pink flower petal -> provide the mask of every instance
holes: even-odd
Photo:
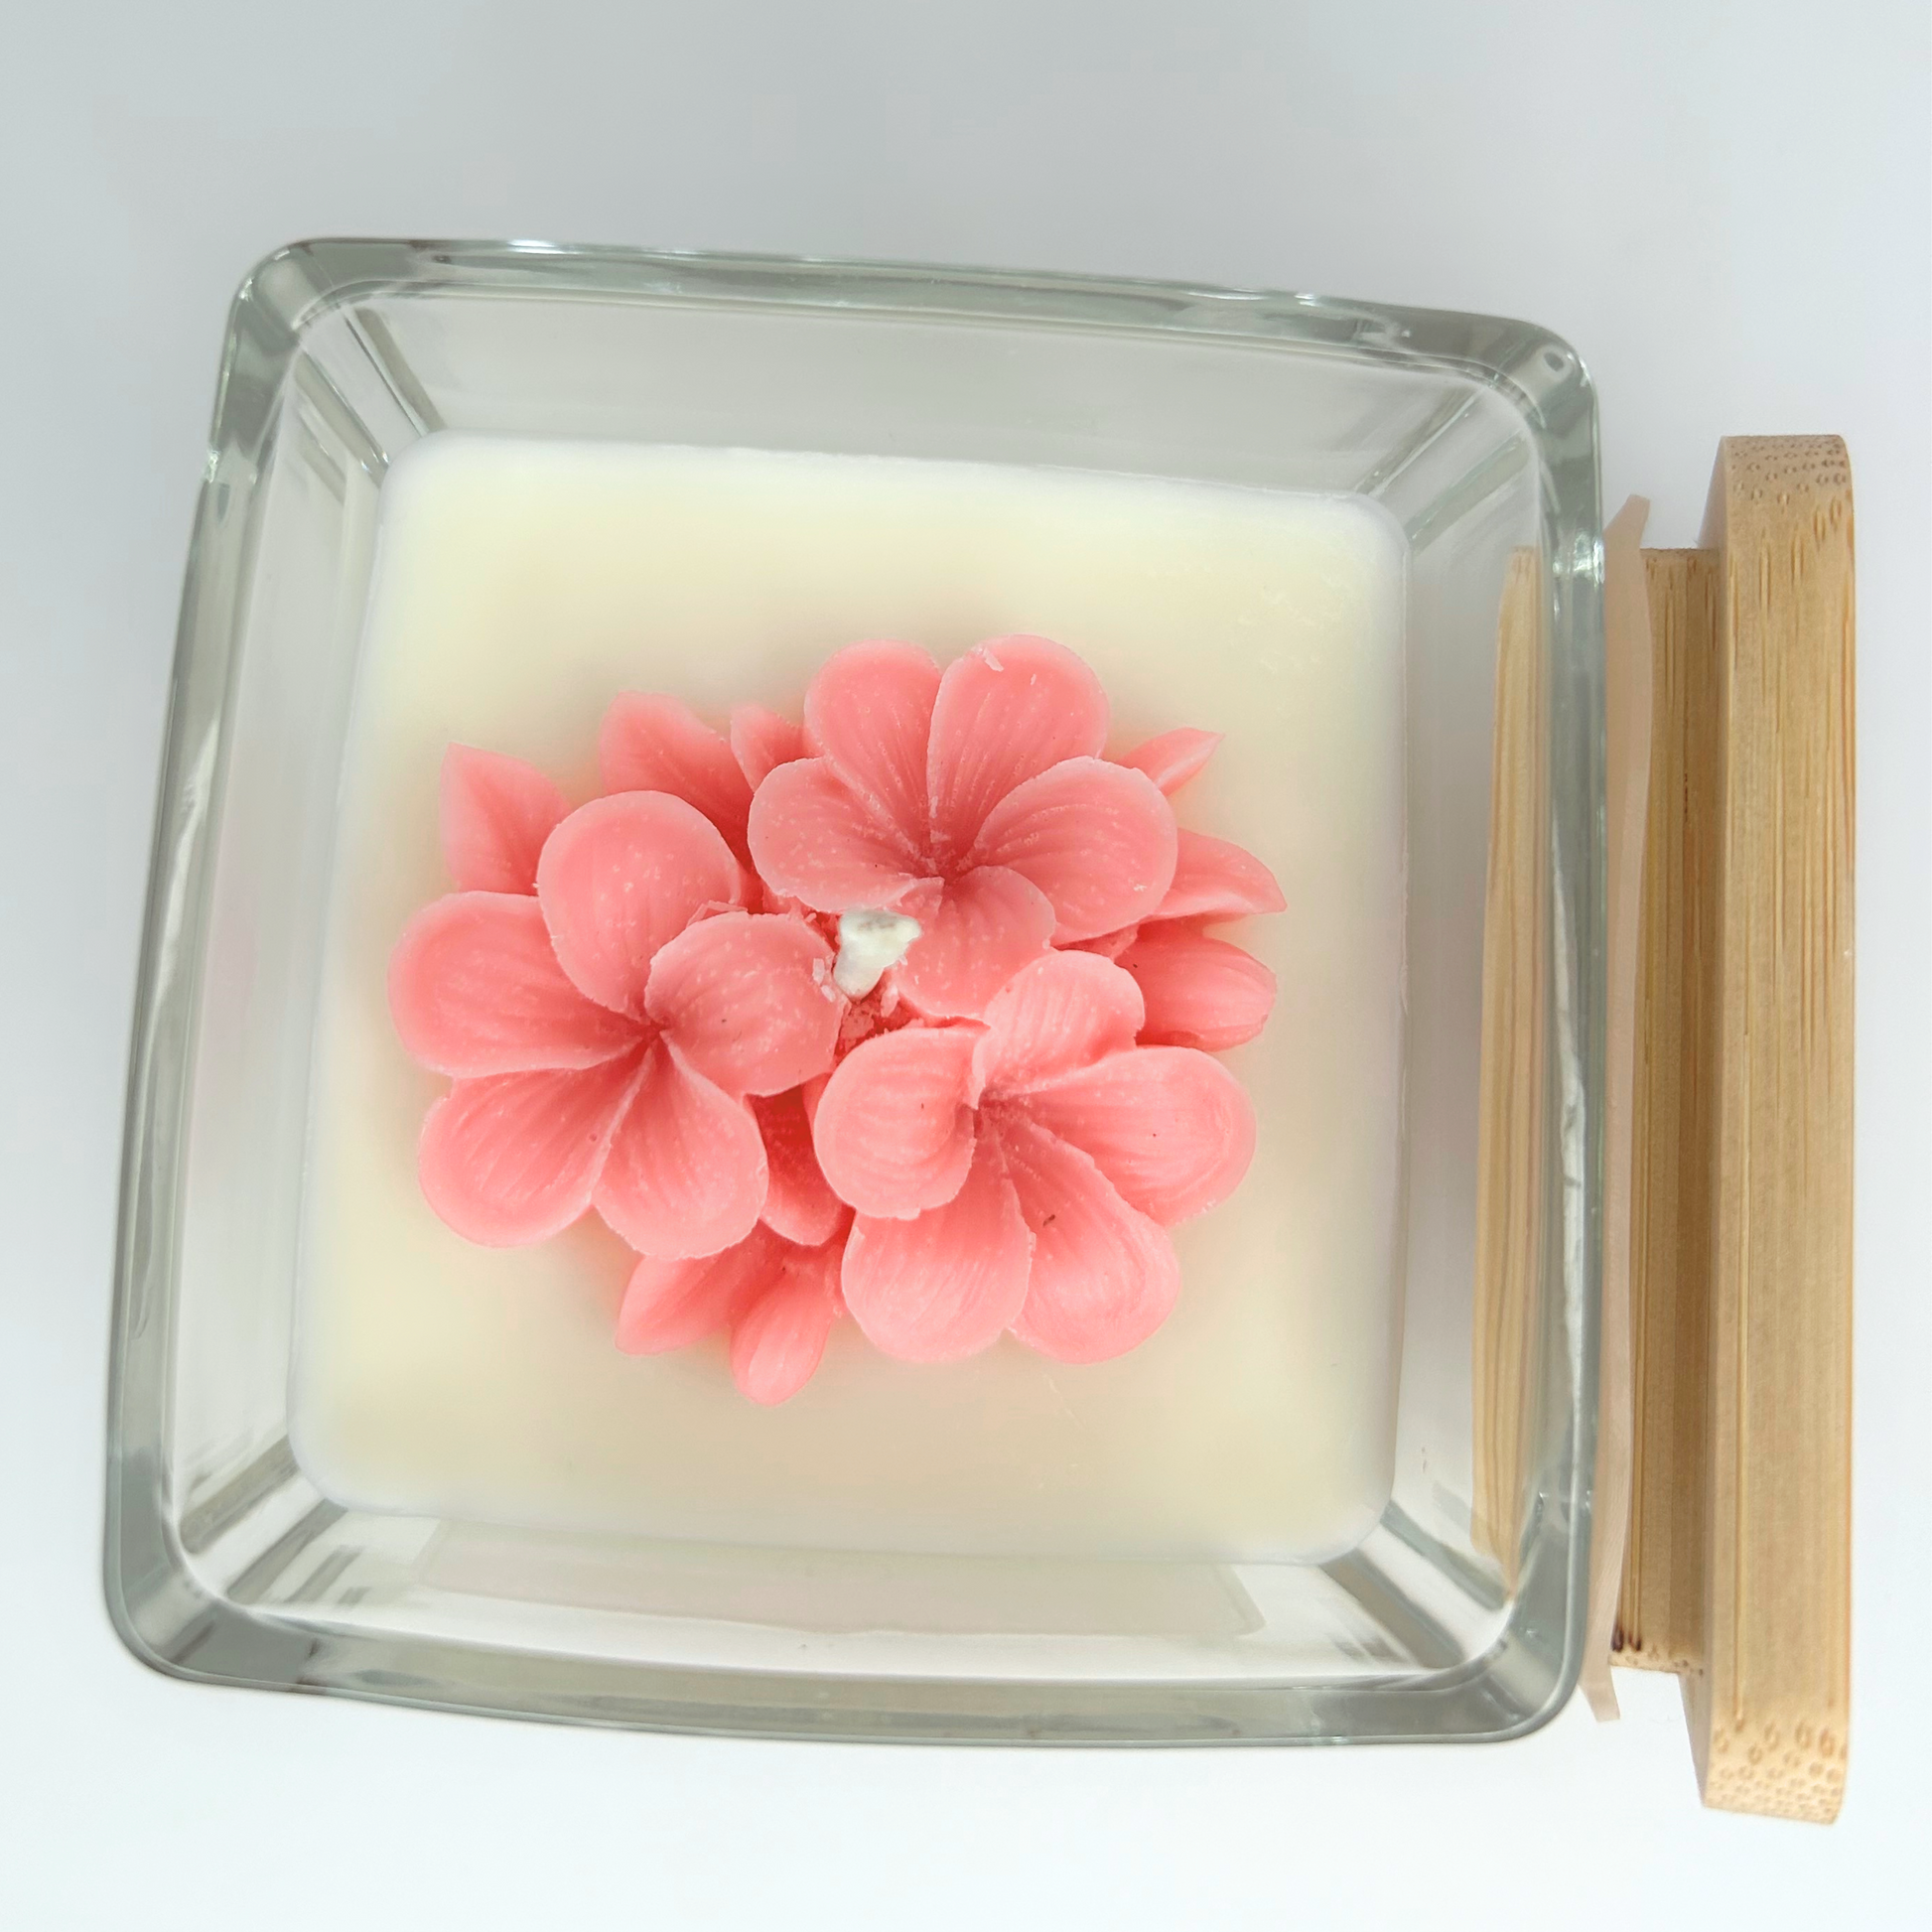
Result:
[[[753,790],[777,766],[805,757],[802,726],[760,705],[749,703],[734,707],[729,720],[729,744],[743,773]]]
[[[1178,839],[1171,808],[1146,774],[1094,758],[1070,759],[1016,787],[989,814],[970,855],[973,864],[1005,866],[1027,878],[1051,899],[1057,918],[1056,938],[1060,943],[1093,937],[1144,919],[1162,902],[1173,876]]]
[[[996,1143],[990,1135],[980,1144],[965,1182],[951,1200],[910,1220],[857,1218],[847,1239],[842,1276],[844,1302],[863,1332],[882,1352],[902,1360],[925,1362],[959,1359],[989,1346],[1018,1315],[1027,1298],[1032,1240]]]
[[[797,918],[733,911],[699,920],[660,948],[650,964],[646,998],[648,1017],[666,1032],[692,1068],[731,1095],[777,1093],[831,1068],[844,1005],[828,984],[834,952],[819,934]]]
[[[750,850],[766,887],[829,913],[857,906],[891,906],[925,875],[924,862],[897,831],[843,782],[826,759],[802,759],[775,768],[759,787],[750,815]]]
[[[1118,760],[1123,764],[1144,771],[1164,794],[1170,796],[1200,771],[1220,743],[1223,735],[1183,727],[1148,741]]]
[[[1140,1042],[1221,1051],[1257,1036],[1268,1019],[1276,996],[1276,978],[1266,966],[1239,947],[1183,924],[1147,925],[1119,956],[1119,964],[1139,983],[1147,1011]]]
[[[1064,951],[1047,953],[1015,976],[989,1005],[985,1017],[987,1031],[975,1049],[974,1072],[977,1089],[994,1093],[1028,1088],[1131,1047],[1144,1020],[1142,999],[1134,980],[1117,966],[1091,953]]]
[[[651,957],[707,907],[731,903],[740,887],[739,867],[716,828],[690,804],[663,792],[628,792],[593,801],[570,815],[549,837],[537,870],[537,895],[559,963],[582,993],[613,1010],[641,1017]]]
[[[1046,897],[1016,872],[988,865],[946,883],[941,891],[908,895],[901,904],[924,928],[894,972],[893,984],[913,1010],[930,1019],[976,1016],[1015,973],[1047,950],[1054,926],[1054,911]]]
[[[1286,901],[1272,873],[1260,860],[1240,846],[1183,828],[1179,832],[1173,884],[1152,916],[1162,920],[1191,917],[1222,919],[1284,910]]]
[[[410,1056],[439,1072],[471,1077],[552,1068],[587,1067],[609,1059],[638,1043],[635,1026],[583,996],[559,968],[537,900],[513,895],[474,892],[439,898],[412,918],[391,954],[387,993],[397,1033]]]
[[[838,1285],[844,1246],[837,1244],[814,1250],[793,1249],[775,1282],[738,1316],[733,1323],[730,1358],[733,1377],[742,1394],[756,1402],[771,1406],[786,1401],[802,1388],[819,1366],[828,1337],[844,1308]]]
[[[616,1337],[618,1348],[631,1354],[656,1354],[687,1346],[733,1323],[757,1299],[777,1283],[786,1258],[788,1245],[760,1225],[742,1241],[713,1256],[690,1259],[640,1258],[630,1277],[620,1311]]]
[[[599,765],[607,793],[663,792],[684,800],[709,819],[732,845],[743,850],[752,788],[728,742],[679,700],[663,694],[622,693],[610,706],[599,735]]]
[[[766,1162],[755,1119],[746,1104],[727,1095],[684,1063],[675,1044],[660,1038],[646,1053],[641,1083],[614,1139],[593,1195],[594,1205],[616,1234],[642,1254],[674,1258],[710,1255],[745,1239],[759,1218],[767,1188]]]
[[[768,1187],[761,1218],[764,1224],[789,1241],[811,1248],[824,1244],[840,1232],[852,1211],[834,1194],[819,1168],[802,1087],[780,1095],[753,1100],[753,1107],[766,1151]]]
[[[1091,953],[1105,959],[1117,961],[1135,941],[1142,928],[1138,925],[1130,925],[1088,939],[1071,942],[1068,949]]]
[[[1104,745],[1108,721],[1107,699],[1096,676],[1071,650],[1042,637],[1018,635],[989,639],[946,668],[932,714],[927,774],[934,848],[955,859],[968,852],[991,811],[1016,787],[1069,758],[1098,756]]]
[[[425,1118],[418,1155],[422,1189],[433,1210],[461,1236],[484,1246],[512,1246],[542,1241],[576,1221],[590,1204],[613,1135],[630,1105],[641,1063],[634,1054],[585,1070],[528,1072],[458,1082]]]
[[[1030,1120],[1088,1154],[1129,1204],[1167,1227],[1223,1201],[1244,1176],[1254,1153],[1256,1124],[1244,1089],[1220,1062],[1188,1048],[1158,1046],[1132,1048],[1006,1103],[1024,1110]]]
[[[538,857],[545,839],[571,809],[563,793],[543,772],[520,759],[453,743],[445,754],[440,776],[441,834],[446,863],[459,892],[533,894]]]
[[[845,783],[899,833],[910,849],[924,850],[927,844],[927,746],[941,673],[928,654],[908,643],[882,639],[852,645],[833,656],[812,679],[804,704],[805,738],[810,753],[827,760]]]
[[[1002,1121],[1000,1133],[1010,1175],[1035,1243],[1028,1298],[1013,1325],[1018,1339],[1057,1361],[1095,1363],[1123,1354],[1154,1334],[1173,1310],[1180,1285],[1178,1262],[1167,1233],[1153,1219],[1129,1206],[1089,1157],[1058,1139],[1019,1121]]]
[[[952,1198],[964,1183],[974,1151],[974,1119],[967,1095],[976,1029],[911,1027],[865,1040],[842,1061],[825,1086],[814,1115],[813,1140],[820,1167],[833,1191],[864,1215],[906,1219]]]

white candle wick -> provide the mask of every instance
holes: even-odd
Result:
[[[887,970],[898,963],[923,930],[917,921],[906,915],[875,907],[853,907],[842,913],[839,923],[839,949],[832,976],[835,986],[850,999],[859,1000],[873,991]]]

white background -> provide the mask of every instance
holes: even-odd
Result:
[[[1928,32],[1924,2],[1393,5],[1364,0],[1039,0],[474,4],[64,5],[0,8],[0,1921],[8,1926],[1014,1925],[1899,1925],[1927,1907],[1932,1301],[1928,1248]],[[113,1639],[97,1584],[106,1324],[125,1044],[171,635],[226,303],[253,260],[287,239],[328,232],[533,237],[1034,266],[1260,284],[1531,317],[1577,344],[1600,385],[1606,500],[1652,495],[1651,543],[1693,542],[1716,439],[1725,432],[1842,431],[1853,449],[1860,537],[1857,1628],[1850,1795],[1832,1831],[1701,1813],[1671,1684],[1625,1678],[1626,1721],[1599,1729],[1578,1704],[1534,1739],[1491,1749],[1057,1753],[773,1745],[589,1732],[185,1686],[146,1673]]]

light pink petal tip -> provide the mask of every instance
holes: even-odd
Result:
[[[576,1221],[589,1205],[616,1127],[626,1111],[639,1070],[633,1056],[586,1070],[529,1072],[459,1082],[426,1116],[419,1149],[422,1191],[435,1212],[461,1236],[484,1246],[515,1246],[545,1240]]]
[[[441,835],[446,864],[459,892],[533,894],[539,854],[546,838],[571,809],[563,793],[546,774],[521,759],[453,743],[445,754],[440,776]]]
[[[617,1345],[624,1352],[641,1355],[665,1352],[687,1346],[733,1323],[776,1280],[786,1254],[786,1244],[768,1230],[759,1226],[741,1242],[709,1257],[678,1259],[641,1257],[633,1270],[618,1316]]]
[[[787,1240],[805,1247],[817,1247],[834,1238],[849,1220],[851,1209],[831,1190],[819,1167],[813,1144],[812,1126],[805,1109],[803,1087],[787,1093],[754,1100],[753,1106],[766,1152],[769,1184],[761,1217],[764,1224]]]
[[[731,1372],[740,1391],[751,1400],[769,1407],[791,1399],[816,1372],[832,1329],[844,1309],[838,1284],[843,1250],[837,1245],[812,1251],[792,1249],[777,1278],[733,1322],[730,1353]]]
[[[689,1068],[672,1042],[660,1039],[649,1048],[639,1086],[613,1140],[593,1196],[595,1206],[614,1232],[639,1253],[670,1259],[712,1255],[746,1238],[758,1220],[766,1196],[767,1173],[762,1143],[750,1108]]]
[[[611,1058],[636,1042],[634,1026],[584,996],[559,968],[540,908],[532,897],[473,891],[436,900],[411,920],[391,955],[387,987],[392,1017],[405,1049],[423,1065],[459,1077],[475,1077],[550,1068],[587,1067]]]
[[[1086,1153],[1130,1205],[1167,1227],[1216,1206],[1232,1192],[1250,1166],[1255,1146],[1255,1121],[1245,1090],[1223,1064],[1192,1048],[1134,1047],[1024,1095],[1017,1103],[1031,1121]]]
[[[1152,916],[1162,920],[1194,917],[1220,919],[1285,910],[1286,900],[1271,871],[1252,854],[1236,844],[1188,830],[1179,831],[1173,882]]]
[[[1184,727],[1156,737],[1124,756],[1119,762],[1143,771],[1165,795],[1171,796],[1203,768],[1222,740],[1223,735]]]
[[[752,788],[729,743],[679,700],[662,694],[623,693],[612,702],[599,735],[599,764],[606,792],[663,792],[683,800],[709,819],[732,845],[743,850]]]
[[[966,853],[996,805],[1018,786],[1067,759],[1098,756],[1105,744],[1108,704],[1096,675],[1073,651],[1040,636],[1015,635],[989,639],[946,668],[933,709],[927,759],[927,785],[935,845],[955,857]]]
[[[941,672],[928,654],[908,643],[881,640],[855,644],[835,654],[813,678],[804,705],[805,740],[811,755],[825,759],[840,778],[913,849],[923,850],[927,842],[927,745]]]
[[[1052,905],[1041,892],[1015,872],[991,866],[975,869],[937,889],[927,886],[905,896],[900,906],[921,922],[922,932],[894,971],[896,988],[918,1014],[933,1019],[975,1017],[1016,972],[1048,949],[1056,921]]]
[[[847,1239],[841,1280],[846,1306],[863,1332],[883,1353],[907,1361],[932,1362],[963,1358],[988,1346],[1016,1319],[1027,1298],[1033,1241],[994,1139],[988,1135],[978,1149],[965,1182],[951,1200],[910,1220],[857,1218]]]
[[[593,801],[572,814],[549,836],[537,870],[537,896],[560,965],[584,995],[615,1011],[641,1016],[649,965],[655,953],[706,909],[731,904],[740,889],[740,869],[720,833],[694,806],[661,792],[628,792]]]
[[[1017,1121],[1002,1125],[1001,1142],[1024,1216],[1035,1242],[1028,1298],[1013,1326],[1019,1339],[1055,1360],[1089,1364],[1121,1355],[1152,1336],[1171,1312],[1179,1290],[1179,1266],[1168,1234],[1154,1220],[1129,1205],[1088,1156],[1050,1134]]]
[[[1004,1092],[1025,1089],[1133,1046],[1144,1019],[1142,996],[1131,975],[1091,952],[1050,952],[1016,975],[989,1005],[985,1017],[987,1032],[976,1047],[974,1065],[977,1089]]]
[[[1274,973],[1242,948],[1184,925],[1156,924],[1145,927],[1118,956],[1118,964],[1138,982],[1147,1012],[1140,1037],[1143,1044],[1184,1046],[1220,1052],[1258,1036],[1277,998]]]
[[[1054,905],[1059,943],[1091,938],[1150,916],[1167,895],[1174,874],[1178,839],[1171,807],[1145,774],[1094,757],[1067,759],[1014,788],[988,814],[970,854],[973,863],[1008,867],[1035,885]]]
[[[949,1200],[960,1190],[973,1157],[974,1123],[968,1089],[978,1029],[910,1027],[864,1041],[834,1071],[816,1105],[812,1134],[820,1168],[834,1192],[864,1215],[905,1218]]]
[[[804,757],[802,726],[762,706],[749,703],[734,707],[729,720],[729,745],[752,791],[776,767]]]
[[[795,1086],[831,1068],[844,1006],[828,981],[834,952],[815,930],[793,917],[730,912],[699,920],[664,945],[651,962],[646,997],[647,1014],[674,1040],[692,1068],[732,1095],[772,1094]]]
[[[841,912],[855,905],[890,906],[924,877],[924,862],[905,838],[841,779],[828,760],[808,759],[778,766],[759,785],[750,815],[750,851],[767,888],[824,911]]]

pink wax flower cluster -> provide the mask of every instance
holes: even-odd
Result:
[[[1226,1199],[1251,1163],[1254,1119],[1241,1085],[1213,1054],[1259,1034],[1276,992],[1268,969],[1206,925],[1284,906],[1275,879],[1241,847],[1177,827],[1169,796],[1204,765],[1218,739],[1178,730],[1110,760],[1105,692],[1078,656],[1045,638],[1013,635],[984,643],[943,670],[909,643],[862,642],[832,656],[810,684],[801,725],[748,704],[718,733],[669,696],[621,695],[599,734],[602,795],[577,808],[535,767],[493,753],[452,746],[442,771],[442,833],[455,890],[412,919],[390,960],[390,1011],[409,1054],[453,1083],[423,1124],[419,1170],[427,1202],[461,1236],[493,1246],[541,1242],[593,1210],[638,1255],[618,1319],[620,1346],[653,1353],[727,1333],[734,1379],[754,1401],[782,1402],[807,1382],[842,1316],[886,1354],[917,1363],[959,1359],[1007,1333],[1058,1361],[1098,1362],[1145,1341],[1173,1309],[1180,1280],[1168,1228]]]

